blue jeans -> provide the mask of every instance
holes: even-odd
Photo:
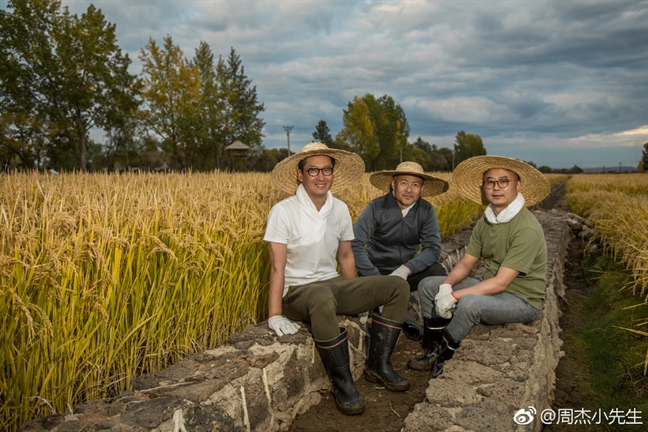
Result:
[[[458,342],[464,339],[474,325],[481,323],[495,325],[499,325],[507,323],[529,323],[537,318],[539,311],[529,304],[524,297],[505,292],[492,295],[466,295],[457,303],[455,312],[446,330],[454,340]],[[446,279],[442,276],[432,276],[422,280],[418,289],[420,305],[424,317],[434,319],[440,319],[436,312],[434,299],[438,292],[440,284]],[[480,282],[480,280],[472,278],[466,278],[452,287],[453,291],[468,288]]]

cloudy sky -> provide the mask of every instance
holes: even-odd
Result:
[[[488,153],[513,157],[557,168],[563,167],[636,166],[641,156],[642,144],[648,140],[648,0],[601,0],[415,1],[184,1],[62,0],[73,12],[81,13],[93,2],[116,27],[120,46],[133,59],[132,73],[142,73],[138,54],[152,36],[159,44],[168,33],[190,58],[203,39],[217,55],[227,56],[231,46],[235,49],[267,110],[260,115],[266,123],[264,145],[269,148],[286,146],[287,138],[283,126],[294,125],[289,138],[294,152],[310,141],[318,120],[326,120],[334,137],[341,128],[343,111],[356,94],[390,95],[404,110],[411,127],[411,143],[419,136],[440,147],[452,147],[457,131],[481,135]]]

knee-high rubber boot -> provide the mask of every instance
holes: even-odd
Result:
[[[427,350],[422,357],[408,360],[407,366],[412,369],[422,371],[430,370],[436,359],[439,353],[439,348],[442,342],[445,328],[450,321],[450,319],[438,318],[424,318],[424,338],[422,343],[422,347]]]
[[[431,369],[429,379],[433,378],[437,378],[443,372],[443,368],[446,361],[452,358],[456,349],[460,347],[460,342],[455,341],[449,334],[446,330],[443,336],[443,340],[439,348],[439,354],[436,359]]]
[[[395,372],[390,362],[390,358],[399,336],[401,332],[403,323],[387,319],[376,314],[373,314],[370,332],[370,343],[368,356],[365,367],[364,378],[371,382],[378,382],[384,385],[387,390],[394,391],[405,391],[409,389],[409,381]]]
[[[327,341],[321,341],[315,340],[316,347],[332,384],[331,392],[334,397],[337,409],[341,412],[348,415],[354,415],[362,413],[365,406],[364,402],[358,393],[354,383],[349,364],[348,337],[346,329],[341,329],[341,333],[336,337]]]

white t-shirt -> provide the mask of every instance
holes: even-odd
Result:
[[[268,218],[264,241],[278,243],[287,245],[287,260],[285,270],[285,280],[283,296],[287,293],[289,286],[302,285],[322,280],[327,280],[338,276],[336,256],[340,241],[350,241],[354,239],[352,221],[346,204],[329,193],[325,204],[318,212],[301,184],[297,190],[295,195],[283,200],[272,207]]]

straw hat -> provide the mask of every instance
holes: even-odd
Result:
[[[331,192],[335,193],[359,181],[360,178],[364,172],[365,166],[361,157],[354,153],[338,149],[332,149],[320,142],[311,142],[302,148],[300,152],[290,156],[277,164],[271,174],[272,179],[275,185],[280,189],[290,194],[294,194],[300,182],[297,180],[298,166],[301,161],[312,156],[329,156],[335,160],[333,185],[331,188]]]
[[[421,196],[425,197],[429,197],[441,194],[448,190],[449,185],[446,181],[424,173],[423,168],[418,163],[412,162],[403,162],[397,166],[395,170],[389,170],[377,172],[370,176],[370,181],[373,186],[385,192],[389,192],[391,188],[391,181],[395,175],[411,175],[423,178],[425,186],[421,192]]]
[[[529,207],[539,203],[549,194],[551,187],[546,177],[538,170],[525,162],[511,158],[499,156],[475,156],[460,163],[453,172],[452,183],[464,197],[480,204],[488,204],[482,193],[483,174],[487,171],[494,168],[502,168],[516,173],[522,181],[521,192],[525,199],[525,206]]]

